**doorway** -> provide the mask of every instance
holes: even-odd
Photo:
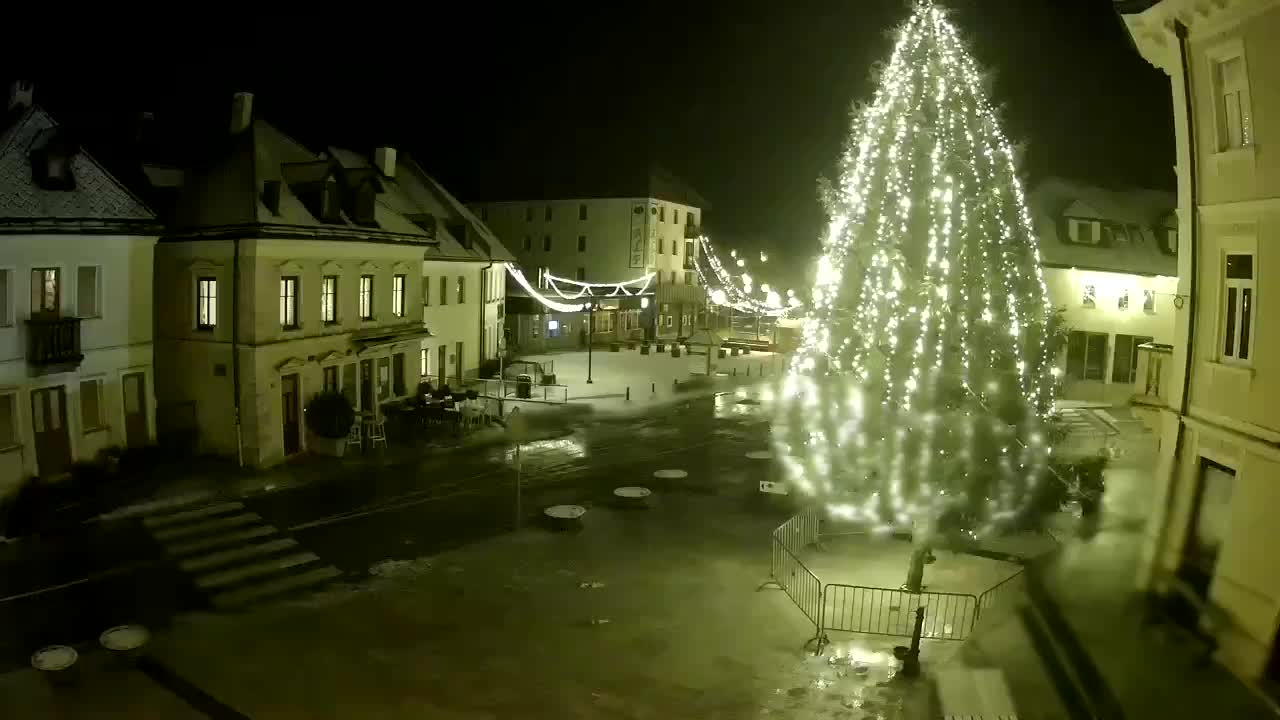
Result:
[[[1202,457],[1191,520],[1188,527],[1178,574],[1196,593],[1202,601],[1207,601],[1220,549],[1231,527],[1230,514],[1235,474],[1234,470]]]
[[[32,422],[38,469],[38,474],[43,478],[57,477],[67,472],[71,463],[71,453],[68,429],[66,425],[66,399],[64,387],[58,386],[32,390]]]
[[[284,452],[286,456],[298,453],[300,449],[299,394],[299,377],[296,373],[282,376],[281,381],[281,392]]]
[[[372,409],[374,405],[373,388],[373,365],[372,360],[367,359],[360,361],[360,371],[359,410],[368,411]]]
[[[438,347],[437,354],[437,365],[439,376],[439,385],[442,387],[447,384],[447,346],[443,344]]]
[[[124,415],[125,419],[125,434],[127,446],[133,448],[145,446],[148,442],[148,429],[146,405],[145,374],[141,372],[125,374],[122,378]]]
[[[455,369],[455,376],[458,389],[463,387],[463,350],[464,346],[463,342],[456,342]]]

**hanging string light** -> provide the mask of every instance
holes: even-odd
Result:
[[[694,258],[694,266],[701,285],[706,288],[709,299],[714,305],[730,307],[745,313],[770,317],[778,317],[794,310],[801,305],[792,291],[788,291],[789,302],[784,303],[778,293],[772,291],[767,283],[757,287],[751,274],[745,270],[746,264],[745,259],[738,257],[737,250],[731,250],[729,256],[736,261],[737,268],[743,268],[742,272],[730,272],[721,261],[710,241],[705,235],[698,239],[699,249]],[[760,257],[762,262],[767,262],[767,254],[761,252]]]

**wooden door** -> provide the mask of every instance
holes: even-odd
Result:
[[[38,466],[37,471],[40,476],[46,478],[57,477],[68,471],[71,463],[71,454],[68,429],[66,422],[66,399],[64,387],[57,387],[36,389],[31,392],[32,404],[32,424]]]
[[[297,374],[290,374],[281,377],[281,392],[284,452],[286,456],[296,454],[300,449],[299,394],[299,380]]]
[[[145,378],[145,373],[138,372],[125,374],[122,378],[123,398],[126,443],[128,447],[141,447],[147,445],[149,437],[148,429]]]
[[[456,387],[460,390],[463,386],[463,342],[456,342],[455,371]]]

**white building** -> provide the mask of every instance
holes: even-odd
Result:
[[[7,119],[0,133],[0,497],[11,493],[26,476],[56,477],[66,472],[73,461],[93,459],[105,447],[140,447],[154,442],[151,266],[158,230],[152,211],[94,160],[44,110],[31,104],[31,87],[16,84],[10,94]]]
[[[1280,373],[1280,336],[1266,331],[1280,304],[1268,291],[1280,283],[1280,92],[1280,0],[1132,0],[1115,4],[1143,57],[1169,75],[1176,135],[1179,223],[1179,284],[1173,347],[1163,390],[1167,403],[1160,418],[1160,458],[1154,474],[1149,524],[1137,584],[1182,603],[1186,615],[1218,640],[1217,659],[1245,680],[1280,683],[1280,565],[1273,554],[1280,541]]]
[[[639,300],[602,303],[603,310],[594,313],[594,342],[651,337],[677,337],[691,334],[705,308],[705,291],[699,286],[693,265],[705,202],[681,180],[658,168],[651,168],[637,178],[599,179],[585,175],[564,186],[551,186],[560,194],[551,200],[530,190],[527,199],[470,203],[471,207],[512,252],[522,270],[532,283],[545,271],[560,277],[595,283],[619,282],[654,273],[652,304],[641,309]],[[587,313],[547,313],[537,302],[513,296],[507,323],[511,347],[533,353],[556,347],[580,347],[586,344]]]
[[[413,394],[423,375],[457,377],[473,374],[485,359],[494,355],[501,295],[490,280],[510,257],[490,233],[410,159],[385,147],[368,156],[334,147],[315,153],[252,114],[252,96],[241,92],[234,99],[229,137],[209,143],[219,149],[209,163],[185,174],[170,229],[156,251],[157,363],[161,423],[194,429],[200,450],[240,457],[249,466],[271,465],[307,448],[305,403],[321,389],[341,390],[360,409],[374,411],[383,403]],[[445,287],[447,304],[430,295]],[[424,300],[431,300],[424,323]]]
[[[1177,283],[1175,196],[1171,193],[1147,190],[1114,191],[1053,177],[1038,183],[1027,196],[1039,238],[1045,279],[1052,305],[1063,310],[1063,320],[1071,330],[1063,360],[1065,398],[1125,402],[1132,396],[1138,358],[1137,346],[1151,342],[1167,344],[1172,342]]]

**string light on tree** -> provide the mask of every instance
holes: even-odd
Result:
[[[1049,451],[1042,428],[1054,405],[1051,369],[1056,343],[1037,244],[1010,145],[983,90],[977,69],[942,9],[929,0],[921,0],[900,30],[872,101],[855,112],[849,142],[839,162],[839,178],[828,197],[830,221],[816,269],[812,302],[803,319],[801,347],[790,367],[774,438],[797,485],[823,497],[840,516],[876,525],[912,529],[919,538],[958,533],[975,536],[999,530],[1017,518],[1046,472]]]
[[[757,286],[751,274],[745,270],[746,263],[735,250],[730,250],[729,255],[743,271],[739,272],[730,272],[721,261],[709,239],[703,236],[698,239],[699,249],[694,258],[694,267],[700,282],[707,292],[708,297],[713,304],[732,308],[745,313],[773,317],[777,317],[793,311],[801,305],[793,291],[788,290],[789,301],[784,304],[779,296],[774,303],[772,288],[766,283]],[[762,262],[767,261],[767,254],[760,253]]]

